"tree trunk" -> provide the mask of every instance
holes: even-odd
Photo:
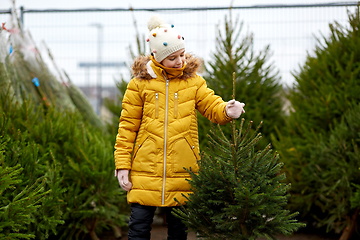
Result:
[[[93,230],[89,232],[89,234],[92,240],[100,240],[96,234],[94,230]]]
[[[347,226],[344,230],[339,240],[347,240],[351,238],[357,226],[357,217],[359,214],[359,209],[356,209],[355,213],[352,216],[348,221],[348,225]]]
[[[122,236],[121,227],[115,226],[113,226],[113,232],[116,239],[121,239]]]
[[[89,233],[89,235],[91,239],[92,240],[100,240],[96,233],[95,232],[95,228],[97,223],[97,219],[88,219],[86,220],[85,221],[85,225]],[[89,222],[94,221],[91,223]]]

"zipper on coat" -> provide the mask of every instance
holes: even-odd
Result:
[[[166,98],[165,115],[165,119],[164,144],[164,158],[163,175],[163,184],[162,201],[162,205],[166,204],[165,203],[165,193],[166,169],[166,164],[167,146],[167,123],[168,117],[167,119],[168,111],[168,96],[169,80],[165,78],[165,75],[164,77],[166,80]]]
[[[158,93],[155,93],[155,118],[157,119],[159,116],[159,98]]]
[[[175,93],[174,108],[174,117],[177,118],[177,109],[178,105],[177,107],[178,103],[178,93]]]

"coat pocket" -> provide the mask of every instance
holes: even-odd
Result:
[[[138,143],[136,143],[134,150],[132,166],[131,170],[133,171],[142,172],[154,172],[155,165],[157,153],[157,147],[156,140],[152,138],[147,134],[142,137]]]
[[[174,173],[188,173],[186,172],[188,171],[183,168],[190,169],[190,167],[192,171],[197,172],[199,169],[197,162],[197,160],[200,160],[200,156],[199,156],[197,147],[195,145],[192,140],[190,135],[188,134],[183,137],[175,141],[171,152],[171,157],[173,169],[172,169]]]

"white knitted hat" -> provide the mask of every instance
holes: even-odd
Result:
[[[181,49],[185,48],[184,42],[184,38],[178,33],[174,25],[166,24],[163,21],[159,16],[155,15],[148,20],[149,37],[147,39],[150,45],[150,49],[156,61],[160,63],[164,59],[171,54]]]

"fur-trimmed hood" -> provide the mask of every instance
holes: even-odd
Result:
[[[140,56],[135,59],[133,64],[132,67],[132,73],[133,77],[144,80],[151,80],[152,78],[156,78],[156,74],[152,71],[151,66],[148,64],[150,60],[150,64],[151,62],[151,56],[149,55],[147,56]],[[186,65],[183,74],[183,75],[179,78],[184,80],[195,76],[197,72],[201,72],[203,64],[201,59],[191,54],[186,53],[185,56]]]

